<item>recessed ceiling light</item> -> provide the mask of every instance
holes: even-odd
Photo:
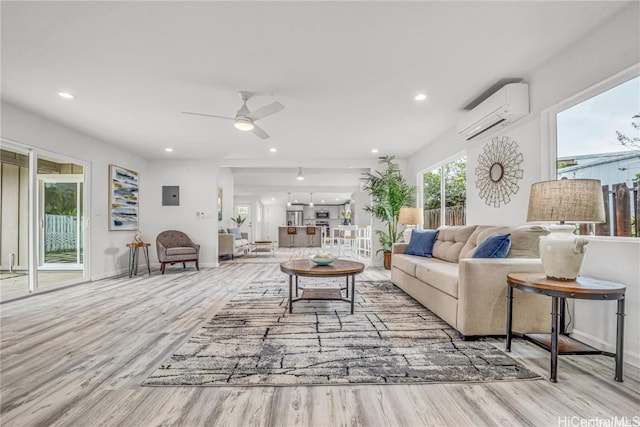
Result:
[[[414,100],[417,101],[422,101],[426,100],[427,96],[425,93],[419,93],[414,96]]]
[[[171,152],[175,151],[171,148],[165,148],[165,150],[163,151],[167,152]]]
[[[378,149],[375,149],[375,148],[371,150],[371,153],[378,153]]]
[[[272,201],[275,201],[275,198],[271,198]]]
[[[325,200],[321,200],[321,203],[325,203]]]
[[[67,92],[58,92],[58,95],[63,98],[66,99],[73,99],[76,97],[72,94]]]
[[[275,148],[270,148],[270,149],[269,151],[273,153],[277,152],[278,150]]]
[[[294,202],[297,203],[298,201],[299,200],[295,199]]]
[[[334,199],[337,201],[340,199],[338,198]]]

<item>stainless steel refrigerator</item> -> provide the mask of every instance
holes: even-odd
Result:
[[[287,225],[290,226],[302,226],[303,224],[303,212],[301,211],[287,211],[286,215],[287,221]]]

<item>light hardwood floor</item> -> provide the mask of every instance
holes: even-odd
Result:
[[[0,425],[5,426],[157,426],[161,425],[190,426],[212,425],[235,426],[265,425],[272,426],[356,426],[403,426],[436,425],[467,426],[492,425],[571,426],[572,420],[624,417],[640,416],[640,391],[639,370],[625,365],[625,383],[613,382],[613,359],[605,356],[561,356],[559,364],[559,382],[554,385],[547,380],[454,384],[282,387],[141,387],[147,376],[248,282],[258,279],[283,278],[277,264],[233,262],[216,269],[171,269],[162,277],[156,270],[152,276],[121,277],[78,286],[1,305]],[[547,379],[550,354],[522,340],[514,340],[512,356]],[[359,279],[388,279],[389,272],[368,267]],[[496,346],[503,347],[502,340],[495,340]]]

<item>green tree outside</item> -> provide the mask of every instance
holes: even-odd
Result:
[[[431,209],[439,209],[441,206],[441,196],[440,192],[441,186],[441,170],[444,170],[445,182],[445,206],[450,207],[464,205],[466,204],[466,159],[461,159],[456,161],[449,163],[442,168],[430,173],[424,174],[424,208],[428,210]]]

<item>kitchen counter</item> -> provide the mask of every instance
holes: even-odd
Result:
[[[279,227],[279,247],[321,247],[322,240],[321,232],[323,227],[317,226],[291,226],[287,227]],[[287,234],[288,228],[295,228],[297,234],[293,235]],[[315,229],[315,234],[307,235],[307,228]]]

